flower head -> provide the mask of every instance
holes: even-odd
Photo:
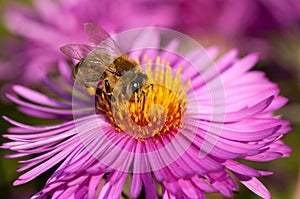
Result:
[[[270,198],[270,193],[257,178],[273,172],[255,170],[238,162],[238,159],[263,162],[289,156],[290,149],[279,139],[290,130],[289,123],[273,115],[273,111],[283,106],[287,100],[279,95],[279,88],[268,80],[262,72],[250,71],[259,57],[253,53],[239,60],[237,50],[232,50],[220,57],[217,48],[203,49],[187,37],[169,30],[149,28],[125,32],[104,40],[97,38],[102,30],[92,25],[86,25],[86,31],[92,43],[85,45],[70,45],[62,49],[73,58],[86,54],[79,67],[73,87],[69,62],[62,61],[57,64],[62,76],[54,81],[44,79],[47,84],[58,96],[53,98],[19,85],[13,87],[16,95],[6,95],[9,99],[19,105],[21,111],[29,115],[52,120],[57,118],[61,123],[49,125],[31,126],[3,117],[14,125],[4,137],[12,140],[1,147],[18,152],[8,157],[19,157],[35,154],[34,158],[22,161],[22,165],[18,171],[29,170],[18,178],[13,185],[24,184],[54,166],[60,164],[35,198],[42,198],[49,194],[56,198],[120,198],[125,184],[130,184],[129,196],[136,199],[142,193],[147,198],[158,198],[157,185],[162,187],[162,198],[205,198],[205,193],[218,192],[229,197],[233,196],[233,191],[239,190],[235,178],[261,197]],[[103,65],[108,67],[103,70],[95,84],[91,86],[91,78],[85,76],[85,70],[94,69],[92,64],[103,63],[103,53],[112,48],[113,41],[125,41],[123,48],[133,67],[119,77],[117,61],[125,61],[117,54]],[[163,49],[160,35],[174,35]],[[190,51],[185,47],[189,44],[195,48]],[[89,92],[93,87],[95,92]]]

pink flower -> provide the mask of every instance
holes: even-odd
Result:
[[[224,1],[217,0],[207,1],[197,1],[199,0],[190,1],[178,0],[175,6],[178,15],[175,19],[173,28],[190,35],[209,45],[215,45],[216,43],[226,49],[237,47],[244,53],[254,52],[259,52],[262,59],[269,61],[274,59],[274,48],[275,50],[274,41],[279,40],[285,41],[286,36],[291,32],[295,31],[299,27],[300,15],[300,2],[296,0],[276,1],[278,0],[244,0],[236,1],[232,0]]]
[[[300,5],[297,0],[278,1],[274,0],[252,0],[254,1],[242,0],[237,2],[233,0],[225,1],[214,0],[212,1],[192,1],[187,2],[178,0],[176,5],[179,12],[177,12],[179,17],[177,17],[175,22],[177,29],[186,32],[196,35],[200,35],[217,34],[226,38],[230,37],[233,41],[235,37],[242,37],[249,36],[259,37],[272,31],[285,30],[296,27],[299,20],[299,11]]]
[[[27,183],[54,166],[59,165],[40,192],[33,198],[43,198],[50,194],[54,198],[120,198],[125,182],[130,183],[130,198],[136,198],[142,193],[147,198],[158,198],[157,186],[162,186],[162,198],[205,198],[204,193],[218,192],[230,198],[238,188],[235,178],[254,192],[264,198],[271,198],[270,193],[257,178],[272,174],[272,172],[256,170],[238,162],[239,159],[261,162],[265,162],[284,157],[288,157],[291,149],[279,139],[290,130],[289,123],[272,114],[287,102],[286,98],[280,96],[277,85],[269,81],[262,72],[248,71],[256,64],[258,57],[255,53],[239,59],[237,50],[232,50],[221,56],[216,48],[207,48],[207,53],[216,63],[209,61],[201,49],[195,49],[188,53],[184,59],[174,53],[178,47],[178,40],[172,40],[166,46],[165,51],[159,50],[161,40],[158,34],[142,34],[142,39],[137,37],[132,38],[136,41],[131,49],[144,42],[151,42],[151,49],[141,49],[127,54],[141,66],[146,65],[146,73],[150,83],[143,84],[138,91],[134,91],[127,105],[122,104],[128,90],[122,91],[122,95],[113,95],[116,100],[108,99],[107,88],[96,95],[96,102],[87,95],[83,95],[74,90],[72,95],[73,82],[70,77],[71,73],[68,62],[61,60],[58,64],[61,77],[52,81],[48,77],[44,82],[58,96],[53,98],[20,85],[13,86],[15,95],[7,94],[9,99],[19,105],[19,109],[28,115],[51,120],[58,120],[62,122],[46,125],[30,126],[6,117],[3,118],[14,125],[4,137],[13,141],[3,144],[3,148],[12,150],[18,153],[6,156],[13,158],[34,155],[34,158],[21,161],[21,166],[18,171],[29,170],[20,176],[13,184],[18,185]],[[94,52],[102,48],[98,47],[92,32],[86,31],[94,43],[87,46],[93,49],[87,57],[92,58]],[[121,88],[134,85],[135,77],[127,84],[119,80]],[[164,115],[160,108],[150,109],[156,104],[165,109]],[[157,130],[162,117],[164,122]],[[117,82],[114,92],[118,89]],[[197,74],[200,69],[201,75]]]
[[[134,10],[129,3],[122,1],[104,1],[92,0],[58,1],[44,0],[46,1],[32,0],[33,8],[22,4],[9,4],[6,8],[4,18],[5,25],[10,32],[15,35],[22,38],[22,41],[8,42],[2,47],[5,60],[0,62],[1,74],[2,80],[13,80],[27,84],[39,83],[43,75],[52,72],[56,71],[55,64],[66,57],[58,52],[58,48],[63,45],[69,43],[78,43],[83,42],[85,38],[82,38],[83,23],[90,22],[98,23],[111,32],[119,31],[130,28],[156,25],[168,27],[173,19],[172,18],[174,11],[169,9],[167,5],[152,8],[142,5],[144,9],[139,9],[138,5]],[[132,1],[133,5],[137,1]],[[147,12],[144,11],[147,7]]]
[[[297,0],[278,1],[274,0],[259,0],[221,1],[217,0],[207,1],[187,1],[179,0],[170,2],[169,0],[160,1],[146,0],[139,1],[133,0],[124,2],[120,0],[114,1],[81,0],[53,1],[48,0],[42,1],[32,0],[32,8],[21,4],[11,4],[5,9],[4,22],[7,29],[14,35],[22,38],[22,41],[8,42],[2,47],[5,60],[0,61],[1,70],[0,79],[10,81],[16,81],[28,84],[38,83],[44,74],[56,71],[56,62],[63,58],[61,54],[57,53],[57,49],[64,44],[84,42],[81,36],[83,23],[90,22],[98,23],[111,32],[116,32],[135,27],[156,26],[172,28],[194,36],[204,42],[216,45],[217,42],[230,47],[238,47],[244,51],[249,52],[256,51],[261,53],[265,56],[272,54],[270,44],[267,39],[272,32],[285,32],[298,25],[300,5]]]

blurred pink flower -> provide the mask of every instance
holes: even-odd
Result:
[[[284,29],[297,26],[300,18],[299,11],[300,5],[299,1],[295,0],[280,1],[274,0],[255,0],[251,1],[247,0],[242,0],[238,1],[232,0],[224,1],[220,0],[204,1],[200,1],[196,0],[192,1],[183,1],[179,0],[177,15],[182,17],[176,17],[176,25],[179,30],[198,35],[205,34],[203,35],[212,34],[219,34],[225,38],[229,37],[233,39],[237,36],[259,36],[259,34],[267,33],[273,30],[286,30]]]
[[[213,70],[214,66],[199,55],[196,49],[185,56],[197,61],[198,67],[202,69],[202,75],[207,77],[206,81],[198,75],[192,65],[185,65],[181,57],[175,57],[165,53],[175,48],[174,42],[170,42],[163,53],[158,47],[150,51],[128,53],[134,59],[136,55],[140,64],[163,65],[161,80],[163,85],[174,85],[180,97],[175,105],[168,96],[169,90],[163,96],[164,87],[151,98],[144,98],[144,104],[156,104],[156,100],[167,103],[165,107],[171,114],[160,131],[146,138],[134,131],[123,131],[120,125],[127,127],[133,127],[126,121],[128,115],[122,114],[123,109],[119,105],[117,113],[122,115],[116,127],[115,118],[110,117],[112,103],[105,106],[108,110],[103,114],[94,114],[94,103],[92,113],[85,114],[88,100],[80,95],[72,95],[73,82],[70,78],[71,71],[68,63],[64,61],[58,63],[61,76],[53,82],[48,79],[44,82],[58,95],[54,98],[19,85],[13,86],[14,95],[8,94],[9,99],[19,105],[19,109],[27,115],[53,120],[61,120],[61,123],[36,126],[31,126],[6,117],[3,118],[14,125],[4,137],[12,140],[1,147],[18,152],[7,156],[13,158],[34,155],[31,159],[21,161],[21,166],[18,171],[30,170],[18,177],[14,185],[27,183],[54,166],[59,165],[47,182],[45,186],[34,198],[45,198],[48,194],[55,198],[120,198],[126,178],[130,179],[130,198],[138,198],[144,189],[145,198],[158,198],[156,183],[162,185],[162,198],[205,198],[204,193],[218,192],[228,197],[233,197],[233,191],[239,190],[235,178],[263,198],[271,198],[270,193],[256,177],[272,175],[272,172],[256,170],[238,162],[241,159],[257,162],[265,162],[284,157],[288,157],[291,149],[281,141],[281,137],[290,130],[289,123],[272,114],[287,102],[286,98],[280,96],[277,85],[269,81],[262,72],[249,71],[255,64],[258,58],[257,54],[251,54],[239,59],[237,50],[232,50],[221,56],[216,48],[210,48],[207,52],[210,57],[216,60],[215,65],[217,72]],[[172,74],[164,60],[170,61],[170,68],[190,80],[190,90],[185,89],[189,83]],[[217,94],[217,107],[226,107],[214,113],[211,109],[212,93]],[[223,85],[213,87],[212,92],[206,89],[220,78]],[[148,36],[147,40],[160,41],[160,37]],[[223,89],[226,95],[225,101],[219,94]],[[176,107],[186,107],[182,112],[176,112]],[[209,138],[218,136],[216,144]],[[157,84],[151,84],[152,88],[147,93],[155,89]],[[202,146],[214,145],[210,150]],[[134,104],[142,103],[136,97]],[[181,125],[175,125],[177,120],[182,121]],[[83,109],[73,105],[78,102]],[[212,116],[225,115],[223,119]],[[156,67],[156,76],[161,74]],[[136,122],[143,117],[135,117]],[[201,159],[198,154],[205,154]],[[98,96],[105,97],[102,92]],[[156,119],[162,116],[158,113]],[[198,97],[192,99],[193,94]],[[146,124],[147,129],[152,126]],[[132,169],[132,175],[128,174]]]
[[[272,48],[266,39],[273,35],[277,31],[285,32],[299,23],[300,3],[296,0],[279,1],[275,0],[241,0],[237,1],[233,0],[222,1],[218,0],[203,1],[195,0],[190,1],[180,0],[173,1],[167,0],[160,1],[146,0],[139,1],[135,0],[128,1],[86,0],[62,0],[56,1],[46,0],[42,1],[32,0],[32,8],[21,4],[10,4],[5,10],[5,27],[13,34],[23,39],[18,42],[8,43],[2,47],[4,60],[0,62],[1,71],[0,80],[14,80],[26,84],[39,82],[44,73],[55,70],[55,63],[66,57],[61,56],[57,49],[62,45],[68,43],[79,43],[83,41],[82,34],[82,27],[84,22],[93,22],[99,24],[111,32],[116,32],[134,27],[153,26],[169,27],[196,37],[202,42],[209,42],[209,45],[219,42],[230,48],[237,47],[246,52],[260,52],[265,57],[269,56]]]
[[[300,25],[300,1],[296,0],[276,1],[278,0],[238,0],[240,1],[231,0],[221,1],[223,0],[200,1],[196,0],[190,1],[179,0],[180,3],[177,6],[177,15],[175,23],[175,29],[191,35],[199,39],[200,42],[209,43],[209,45],[219,42],[225,48],[237,47],[243,51],[243,53],[255,52],[259,52],[262,58],[269,59],[274,54],[273,50],[274,46],[272,44],[274,38],[280,39]]]
[[[61,0],[57,1],[47,0],[32,0],[32,8],[28,5],[12,3],[6,5],[4,17],[4,23],[6,27],[12,34],[21,38],[21,40],[16,40],[12,42],[5,42],[2,47],[2,52],[4,59],[0,62],[1,74],[0,76],[1,80],[14,80],[23,84],[34,83],[38,83],[43,75],[50,71],[56,71],[55,67],[56,63],[66,58],[57,50],[63,45],[69,43],[84,43],[83,24],[87,22],[93,22],[99,24],[111,32],[121,31],[129,28],[158,25],[159,26],[170,27],[174,18],[174,10],[169,9],[169,5],[149,6],[139,3],[139,1],[132,0],[131,4],[127,2],[119,0],[115,1],[95,0]],[[134,4],[134,8],[130,7]]]

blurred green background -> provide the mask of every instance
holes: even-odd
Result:
[[[267,163],[255,163],[247,162],[246,164],[254,168],[274,171],[274,175],[262,178],[260,179],[270,191],[274,199],[296,198],[295,194],[297,189],[300,155],[300,80],[300,28],[284,35],[275,32],[271,40],[269,41],[274,53],[271,60],[261,60],[255,69],[265,71],[268,77],[273,81],[277,83],[281,89],[281,95],[285,96],[289,98],[289,103],[282,109],[277,112],[277,114],[282,114],[284,119],[291,121],[292,131],[283,137],[283,141],[294,149],[292,150],[291,157],[277,160]],[[11,183],[20,175],[16,171],[18,163],[16,159],[7,159],[3,158],[4,154],[11,153],[8,151],[0,150],[1,159],[0,162],[0,198],[6,199],[21,198],[28,198],[42,187],[46,180],[51,175],[51,170],[34,180],[24,185],[14,187]],[[0,115],[5,115],[20,121],[25,121],[29,124],[39,124],[40,121],[28,117],[19,113],[15,105],[5,101],[0,104]],[[260,198],[240,184],[240,190],[235,194],[234,198],[239,199],[251,199]],[[0,23],[0,43],[10,34],[4,28],[2,23]],[[0,118],[0,133],[5,134],[9,124]],[[211,199],[220,198],[226,198],[218,194],[208,194],[207,198]],[[2,8],[4,0],[0,0],[0,8]],[[218,43],[208,42],[213,45],[218,45]],[[7,82],[1,82],[2,87]],[[0,138],[2,144],[5,140]],[[300,189],[300,185],[298,185],[298,189]],[[227,50],[225,45],[224,50]]]

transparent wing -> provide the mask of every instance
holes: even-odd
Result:
[[[87,23],[83,26],[85,27],[85,31],[87,35],[90,42],[94,45],[95,45],[95,49],[93,51],[89,56],[93,60],[97,59],[97,62],[103,64],[104,67],[108,67],[108,69],[112,72],[116,72],[116,69],[111,64],[115,59],[123,54],[121,49],[112,38],[104,29],[97,25],[92,23]]]
[[[109,49],[111,51],[116,53],[117,54],[121,54],[122,52],[121,48],[120,48],[112,38],[109,33],[99,26],[95,24],[91,23],[85,23],[84,27],[85,29],[85,33],[87,34],[88,38],[89,41],[97,46],[102,46]]]
[[[102,28],[95,24],[91,23],[85,23],[84,25],[85,33],[86,33],[88,37],[90,42],[96,45],[100,44],[103,41],[111,37],[108,32],[107,32]]]
[[[93,51],[95,47],[90,45],[82,44],[70,44],[60,47],[60,49],[63,53],[71,58],[79,60],[83,60],[84,59]]]

